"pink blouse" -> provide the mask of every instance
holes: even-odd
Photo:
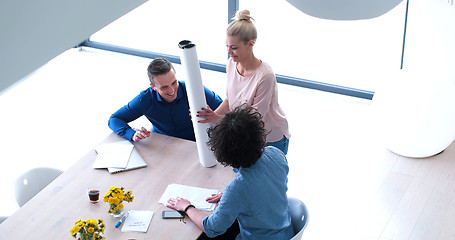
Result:
[[[229,103],[229,109],[232,110],[236,107],[244,103],[246,103],[255,108],[263,117],[265,127],[269,133],[267,137],[267,142],[273,142],[278,141],[285,136],[289,139],[290,138],[290,134],[286,117],[278,102],[278,91],[276,78],[271,68],[267,63],[263,62],[261,64],[254,74],[245,77],[239,74],[236,67],[236,63],[230,58],[226,66],[227,78],[227,88],[226,98]]]

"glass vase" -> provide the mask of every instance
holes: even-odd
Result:
[[[114,212],[110,213],[113,217],[117,218],[122,216],[124,212],[124,211],[123,207],[122,209],[119,209]]]

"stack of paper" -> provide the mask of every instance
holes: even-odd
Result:
[[[170,184],[165,191],[158,202],[166,206],[168,199],[173,198],[180,197],[189,200],[197,209],[207,211],[212,211],[216,208],[216,203],[208,203],[205,199],[213,194],[217,194],[220,193],[218,190],[202,188],[195,187],[177,184]]]
[[[142,158],[139,153],[129,141],[126,140],[124,141],[109,143],[104,143],[95,147],[95,150],[98,154],[92,168],[107,168],[110,173],[115,173],[128,170],[139,168],[147,166],[146,162]]]
[[[123,226],[121,230],[123,232],[147,232],[147,230],[149,226],[154,213],[153,211],[144,211],[130,210],[128,216],[123,224]]]

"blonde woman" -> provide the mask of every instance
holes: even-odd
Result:
[[[266,129],[268,133],[266,141],[268,146],[274,146],[283,151],[287,155],[290,134],[286,117],[282,109],[278,103],[278,91],[276,78],[269,64],[259,59],[254,55],[253,50],[257,37],[257,31],[252,18],[248,10],[238,10],[233,20],[229,25],[226,31],[226,45],[228,53],[230,57],[226,66],[227,79],[226,98],[218,108],[213,111],[209,106],[197,112],[197,116],[206,119],[199,122],[217,123],[225,114],[236,107],[245,103],[256,109],[262,116]]]

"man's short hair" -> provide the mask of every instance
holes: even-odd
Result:
[[[255,164],[258,159],[262,156],[266,141],[267,132],[264,126],[261,114],[257,112],[257,110],[246,104],[244,104],[227,113],[217,125],[208,129],[209,142],[208,143],[216,158],[222,165],[229,166],[236,168],[242,167],[246,168]]]
[[[163,58],[156,58],[150,63],[147,69],[148,76],[150,81],[152,85],[155,85],[154,78],[157,75],[165,74],[172,70],[175,72],[175,70],[172,64],[167,59]]]

